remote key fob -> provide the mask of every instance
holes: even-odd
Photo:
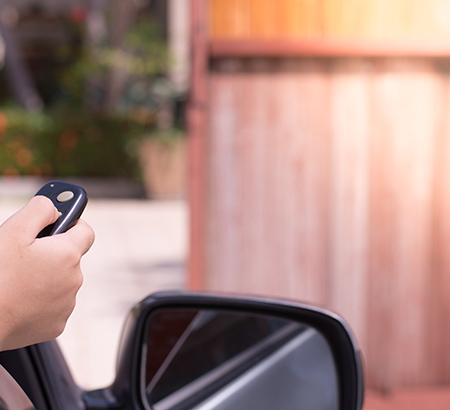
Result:
[[[60,213],[60,216],[56,222],[46,227],[38,234],[38,238],[65,232],[76,224],[86,206],[88,199],[85,191],[81,186],[59,181],[51,181],[43,186],[36,194],[35,196],[40,195],[48,197]]]

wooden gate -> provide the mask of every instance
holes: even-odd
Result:
[[[201,174],[193,182],[193,251],[191,255],[191,287],[285,297],[316,303],[334,310],[346,317],[356,334],[364,354],[369,385],[382,388],[450,382],[450,252],[446,249],[450,242],[450,84],[449,46],[435,39],[449,27],[445,25],[432,32],[429,24],[417,41],[400,36],[418,26],[420,5],[429,7],[429,2],[414,2],[415,11],[391,43],[373,30],[366,32],[366,40],[334,39],[335,31],[322,29],[312,40],[304,34],[290,34],[282,39],[274,37],[275,29],[254,39],[255,30],[247,29],[255,2],[211,0],[205,16],[209,16],[209,41],[204,47],[204,64],[197,65],[197,70],[204,70],[203,89],[194,89],[191,111],[203,120],[192,124],[194,151],[202,158]],[[313,13],[312,1],[257,2],[282,4],[286,7],[310,4],[309,14]],[[201,15],[200,2],[193,1],[193,21]],[[435,1],[433,7],[449,10],[449,1]],[[398,0],[388,4],[406,8],[412,3]],[[235,17],[224,24],[221,15],[233,12]],[[324,8],[314,15],[330,16],[331,11]],[[344,2],[318,2],[329,6]]]

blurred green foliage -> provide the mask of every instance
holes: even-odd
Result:
[[[94,49],[75,48],[70,52],[71,58],[60,58],[64,63],[43,82],[43,89],[52,90],[52,98],[46,99],[47,105],[41,112],[29,112],[7,102],[0,106],[0,176],[30,175],[34,176],[81,177],[123,177],[141,179],[138,150],[140,138],[156,138],[166,142],[183,134],[172,129],[158,130],[158,114],[163,104],[166,110],[172,110],[172,100],[176,98],[165,80],[164,74],[169,65],[169,56],[166,43],[163,39],[157,24],[147,21],[138,23],[128,35],[124,47],[115,49],[105,45]],[[105,99],[105,83],[111,70],[118,68],[127,73],[128,80],[115,110],[105,110],[102,106]]]
[[[79,108],[104,109],[108,104],[107,90],[108,76],[115,70],[120,70],[121,74],[126,80],[119,100],[114,109],[134,115],[133,111],[140,111],[142,120],[142,111],[148,111],[149,118],[154,120],[154,115],[162,98],[172,99],[177,97],[167,84],[168,82],[165,75],[170,65],[170,58],[167,44],[161,33],[161,29],[157,23],[148,19],[136,23],[125,39],[123,46],[119,47],[112,47],[108,45],[100,45],[90,48],[81,48],[72,64],[61,71],[58,81],[61,90],[60,94],[59,103]],[[164,84],[163,96],[161,94],[161,84]]]
[[[100,67],[108,68],[117,67],[124,71],[129,75],[151,77],[163,73],[168,69],[170,62],[169,52],[166,43],[162,37],[161,30],[156,22],[149,20],[138,22],[128,34],[125,40],[125,44],[123,48],[113,48],[103,47],[99,49],[99,53],[95,57],[96,64]]]
[[[66,108],[60,108],[45,112],[33,113],[14,107],[0,109],[0,175],[68,176],[94,176],[139,178],[139,165],[137,159],[137,143],[144,130],[142,124],[127,116],[94,114],[85,112],[74,112]]]

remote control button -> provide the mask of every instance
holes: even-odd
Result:
[[[69,201],[74,197],[74,193],[71,191],[63,191],[65,192],[61,192],[57,197],[57,201],[61,203],[64,203]]]

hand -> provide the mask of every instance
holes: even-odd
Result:
[[[36,239],[39,232],[48,225],[56,221],[59,215],[52,202],[44,196],[35,196],[20,210],[0,226],[0,350],[9,350],[53,339],[61,334],[71,313],[75,307],[76,295],[83,282],[83,278],[80,266],[81,257],[89,250],[94,241],[94,232],[84,221],[79,220],[76,225],[65,233]]]

